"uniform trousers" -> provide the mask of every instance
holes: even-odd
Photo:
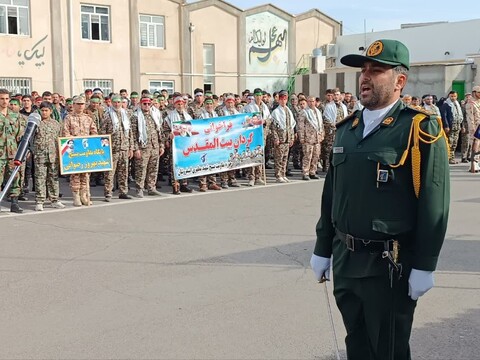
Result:
[[[469,130],[464,132],[461,132],[460,136],[461,138],[461,156],[462,160],[470,157],[471,148],[473,141],[473,134],[470,134]]]
[[[148,147],[141,150],[141,159],[136,159],[135,164],[135,182],[137,190],[143,189],[150,190],[156,190],[156,185],[158,172],[159,158],[159,149],[157,148]]]
[[[448,137],[450,148],[450,159],[448,160],[454,160],[455,158],[455,151],[457,147],[459,135],[460,133],[460,124],[456,121],[454,121],[452,125],[452,129],[450,129],[450,134],[449,132]]]
[[[15,167],[12,160],[4,159],[0,159],[0,185],[3,184],[4,180],[8,180],[13,171]],[[20,176],[18,172],[17,172],[9,190],[10,197],[18,197],[20,193]]]
[[[391,294],[390,281],[387,274],[383,276],[376,276],[361,278],[352,278],[339,276],[334,274],[334,294],[337,305],[342,315],[347,334],[345,341],[348,360],[384,360],[389,359],[389,332],[391,301]],[[397,284],[396,294],[395,329],[395,360],[411,360],[409,342],[416,303],[408,295],[408,284],[409,272],[405,271]]]
[[[247,168],[246,169],[247,176],[248,180],[257,180],[262,178],[262,166],[258,165],[260,166],[255,166]]]
[[[90,173],[77,173],[79,174],[74,174],[70,175],[70,188],[72,192],[77,192],[81,190],[85,190],[89,191],[89,183]]]
[[[204,176],[200,176],[199,179],[199,184],[202,185],[207,185],[207,181],[209,186],[210,185],[216,184],[216,174],[211,174],[213,175]]]
[[[230,170],[232,171],[228,171],[220,173],[221,182],[224,183],[236,183],[235,170]]]
[[[118,151],[112,152],[112,170],[105,173],[104,196],[111,196],[113,190],[114,184],[114,180],[115,174],[118,185],[119,190],[119,194],[128,194],[128,165],[129,161],[128,156],[128,150],[122,150]]]
[[[290,148],[288,143],[282,143],[278,145],[275,145],[274,150],[274,154],[275,158],[274,163],[274,170],[276,178],[286,177],[286,172],[288,159],[289,149]]]
[[[324,121],[324,126],[325,136],[321,144],[321,149],[320,158],[324,172],[328,170],[330,153],[332,149],[335,136],[336,129],[335,125],[329,122]]]
[[[58,179],[59,167],[57,163],[53,163],[48,161],[41,161],[41,159],[35,158],[34,164],[35,170],[35,197],[36,203],[42,203],[46,200],[47,192],[48,190],[48,195],[51,201],[54,202],[58,200],[59,192],[59,183]]]
[[[317,170],[320,153],[320,144],[302,144],[302,150],[303,154],[302,167],[303,175],[315,175]]]

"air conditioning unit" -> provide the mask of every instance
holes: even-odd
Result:
[[[327,59],[330,58],[337,58],[338,56],[338,47],[334,44],[326,44],[322,46],[322,55],[326,57]]]

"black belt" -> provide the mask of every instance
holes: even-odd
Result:
[[[346,234],[337,229],[336,228],[336,233],[340,240],[346,244],[347,249],[353,252],[354,251],[382,252],[386,250],[392,251],[394,239],[380,240],[362,239],[349,234]]]

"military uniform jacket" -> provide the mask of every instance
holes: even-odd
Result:
[[[337,275],[349,277],[363,277],[386,274],[386,261],[381,258],[380,253],[358,252],[351,252],[335,234],[335,229],[359,238],[375,240],[396,239],[400,244],[400,259],[405,265],[416,269],[430,271],[435,270],[440,249],[443,243],[447,225],[449,205],[449,176],[447,143],[444,137],[431,144],[420,142],[421,160],[421,182],[418,199],[414,191],[412,176],[411,150],[404,165],[394,168],[389,165],[398,164],[408,143],[413,117],[421,112],[404,106],[399,100],[384,118],[383,122],[363,139],[364,124],[361,111],[356,112],[339,124],[331,156],[331,164],[324,186],[321,209],[321,216],[316,228],[317,240],[314,252],[317,256],[329,257],[333,252],[333,266]],[[434,136],[440,133],[440,126],[435,116],[426,115],[426,120],[420,123],[420,129]],[[385,183],[377,181],[378,170],[387,170],[388,176]]]
[[[310,121],[308,120],[306,111],[302,110],[298,113],[297,122],[297,132],[298,140],[307,144],[314,145],[318,144],[322,141],[323,125],[323,121],[319,110],[315,109],[319,112],[314,111],[310,111],[310,116],[315,117],[314,119],[318,122],[318,130],[314,127]]]
[[[111,134],[111,140],[112,152],[116,153],[122,151],[126,151],[134,149],[133,143],[132,130],[125,131],[123,123],[121,114],[117,114],[119,119],[118,128],[115,132],[114,126],[109,110],[104,115],[102,122],[102,126],[100,130],[101,134]]]
[[[52,118],[48,118],[50,119],[40,121],[40,122],[37,128],[33,144],[33,146],[35,157],[35,161],[41,163],[55,163],[59,161],[58,152],[58,139],[61,133],[61,124]]]
[[[17,145],[23,135],[24,129],[19,118],[20,114],[8,110],[6,116],[0,113],[0,160],[11,159],[15,157],[17,150]]]
[[[97,128],[93,119],[89,116],[84,113],[78,114],[73,114],[73,113],[66,116],[63,126],[63,137],[78,136],[82,136],[97,135]]]
[[[294,129],[296,122],[291,111],[288,107],[283,108],[279,106],[271,113],[272,120],[270,132],[272,134],[274,142],[278,141],[281,145],[282,144],[293,142],[294,138]],[[283,122],[281,121],[282,113],[285,118],[286,126],[283,126]]]
[[[149,112],[146,114],[144,113],[145,122],[146,126],[146,135],[147,137],[146,144],[142,144],[139,139],[139,129],[138,118],[136,114],[133,115],[130,120],[131,124],[131,130],[133,141],[133,146],[135,151],[138,150],[150,148],[156,149],[164,146],[162,142],[160,131],[157,130],[156,124]]]

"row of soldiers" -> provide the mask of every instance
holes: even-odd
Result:
[[[177,93],[168,97],[163,93],[151,95],[145,90],[141,95],[132,91],[129,97],[125,89],[119,95],[111,94],[106,103],[100,88],[67,100],[63,107],[55,95],[44,91],[41,104],[33,105],[28,96],[23,96],[24,108],[11,108],[12,113],[19,113],[24,123],[27,115],[36,110],[43,117],[35,138],[34,153],[39,155],[34,157],[36,200],[36,210],[41,211],[47,198],[51,200],[53,207],[60,208],[65,207],[58,199],[58,137],[83,136],[102,134],[110,134],[112,138],[113,170],[104,174],[75,174],[70,177],[70,186],[75,206],[90,205],[90,176],[104,187],[105,201],[110,201],[116,178],[120,199],[130,199],[128,192],[128,176],[133,174],[136,197],[143,197],[144,192],[155,197],[161,194],[155,189],[159,164],[169,164],[163,167],[166,173],[173,174],[171,151],[172,124],[235,114],[241,112],[256,113],[263,123],[266,159],[274,158],[275,175],[277,183],[289,182],[287,166],[290,152],[294,154],[294,162],[301,167],[304,180],[317,179],[317,165],[321,159],[323,171],[328,170],[328,157],[334,137],[335,123],[347,115],[348,110],[339,91],[328,91],[326,105],[322,107],[324,117],[318,108],[320,104],[318,98],[292,94],[290,98],[286,90],[275,93],[270,105],[265,92],[258,88],[252,93],[245,91],[241,100],[233,94],[225,94],[221,98],[197,88],[194,93],[194,100],[189,103],[185,95]],[[213,190],[238,186],[235,170],[219,174],[220,186],[215,175],[200,178],[200,191]],[[249,186],[264,184],[261,167],[253,167],[246,170]],[[173,194],[192,191],[186,180],[178,181],[171,179]],[[21,187],[16,181],[10,191],[12,198],[12,212],[18,207],[18,192]],[[10,99],[11,104],[19,99]]]
[[[28,95],[25,99],[28,106],[21,108],[18,100],[12,98],[5,119],[19,119],[19,125],[15,140],[8,143],[18,142],[26,121],[26,116],[33,111],[39,111],[43,118],[34,142],[36,210],[43,210],[43,203],[49,198],[53,207],[61,208],[65,206],[58,200],[58,155],[57,140],[59,136],[85,136],[99,134],[110,134],[112,139],[113,170],[105,173],[75,174],[70,177],[74,206],[90,205],[90,184],[98,184],[104,186],[105,201],[111,201],[115,179],[121,199],[130,199],[128,192],[128,176],[135,182],[135,196],[143,197],[144,193],[154,196],[160,195],[156,188],[158,174],[169,175],[173,193],[192,192],[187,180],[178,181],[174,180],[171,149],[174,127],[198,119],[205,119],[240,113],[256,113],[263,123],[266,167],[270,164],[269,159],[273,158],[276,181],[280,183],[290,182],[288,164],[291,155],[294,167],[302,169],[302,180],[317,179],[318,170],[327,172],[329,163],[328,158],[334,140],[335,123],[362,107],[355,97],[338,89],[327,90],[324,103],[318,98],[301,94],[289,94],[284,90],[274,94],[270,103],[266,92],[258,88],[251,93],[247,89],[242,95],[226,94],[218,97],[211,93],[196,88],[192,102],[186,95],[178,93],[170,95],[165,91],[151,94],[147,91],[128,94],[124,88],[119,94],[110,94],[106,102],[100,89],[89,90],[83,95],[68,99],[64,106],[49,92],[43,92],[43,101],[35,106],[28,105]],[[220,181],[218,185],[216,175],[199,177],[200,192],[238,186],[236,171],[229,171],[218,174]],[[423,109],[427,111],[439,111],[441,117],[441,109],[457,109],[451,92],[448,97],[454,105],[447,101],[443,107],[436,107],[431,96],[425,96],[422,102]],[[245,170],[249,186],[264,184],[262,168],[258,166]],[[465,105],[471,114],[480,114],[480,88],[474,87],[473,99]],[[12,211],[19,213],[18,196],[22,197],[19,179],[11,189]],[[408,94],[402,99],[408,102]]]
[[[458,92],[454,90],[450,91],[447,97],[437,100],[435,95],[426,94],[421,97],[413,96],[407,94],[403,94],[402,101],[408,106],[434,114],[441,118],[444,130],[448,137],[450,149],[449,156],[449,164],[457,164],[458,162],[455,158],[455,154],[459,141],[461,142],[461,162],[466,163],[470,162],[475,165],[475,156],[472,155],[474,138],[474,134],[480,123],[480,86],[474,86],[471,93],[467,93],[462,101],[458,99]],[[469,171],[476,172],[473,165]]]

